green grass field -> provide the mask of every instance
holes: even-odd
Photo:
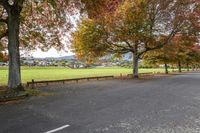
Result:
[[[110,68],[102,68],[84,69],[72,69],[61,67],[23,67],[21,68],[22,78],[22,82],[24,83],[33,79],[36,81],[45,80],[65,79],[84,77],[94,76],[98,76],[115,75],[115,76],[120,75],[121,72],[124,75],[132,73],[132,69],[116,67]],[[0,86],[3,85],[5,85],[7,82],[8,76],[8,72],[7,68],[3,67],[0,67]],[[140,73],[153,72],[164,72],[164,69],[160,68],[156,69],[140,69],[139,71]]]

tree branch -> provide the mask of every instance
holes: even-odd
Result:
[[[168,44],[176,34],[177,33],[179,28],[178,29],[178,25],[175,29],[176,30],[173,30],[164,42],[154,47],[153,48],[149,47],[146,46],[145,50],[139,53],[138,55],[140,56],[144,54],[146,52],[154,50],[159,49]]]
[[[133,53],[134,51],[133,46],[127,41],[125,39],[124,42],[128,45],[131,50],[132,48]]]
[[[115,49],[110,47],[108,50],[108,52],[112,53],[125,54],[131,51],[124,49]]]

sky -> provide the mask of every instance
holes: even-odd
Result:
[[[51,57],[59,57],[73,55],[75,54],[73,53],[69,51],[70,52],[62,51],[57,51],[56,49],[52,48],[47,52],[43,52],[39,49],[37,49],[37,50],[32,52],[31,55],[36,58],[40,58]]]
[[[76,55],[68,50],[68,52],[64,51],[65,50],[59,51],[58,52],[55,48],[51,48],[49,51],[45,52],[41,51],[40,49],[36,49],[35,51],[30,53],[30,55],[36,58],[40,58],[51,57],[60,57],[65,56]],[[74,27],[70,30],[72,31],[76,30],[78,20],[80,20],[80,15],[78,12],[77,14],[70,16],[70,19]],[[65,39],[62,40],[64,44],[67,43],[69,43],[68,38],[70,36],[66,36]],[[70,32],[69,33],[70,35]]]

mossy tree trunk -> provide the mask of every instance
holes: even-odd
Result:
[[[21,6],[17,5],[11,5],[7,6],[6,10],[8,14],[8,43],[9,61],[9,70],[8,83],[8,87],[11,89],[23,90],[23,88],[21,84],[21,80],[20,65],[20,57],[19,42],[19,38],[20,20],[20,13],[22,9]]]

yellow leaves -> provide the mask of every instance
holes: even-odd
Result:
[[[75,52],[77,57],[90,63],[93,58],[94,60],[98,57],[102,56],[104,54],[106,47],[101,43],[104,35],[103,29],[102,29],[101,25],[90,19],[86,20],[82,20],[84,21],[78,25],[78,30],[73,33],[72,34],[72,38],[73,38],[71,47],[73,51],[74,52]]]
[[[143,21],[146,21],[147,16],[146,7],[143,7],[142,4],[141,0],[125,0],[123,4],[116,10],[115,14],[114,16],[116,20],[116,17],[119,22],[121,20],[131,24],[132,23],[139,25],[134,27],[136,27],[136,28],[141,24],[145,22]]]
[[[5,54],[1,52],[0,53],[0,63],[1,61],[6,62],[8,60],[8,56]]]

